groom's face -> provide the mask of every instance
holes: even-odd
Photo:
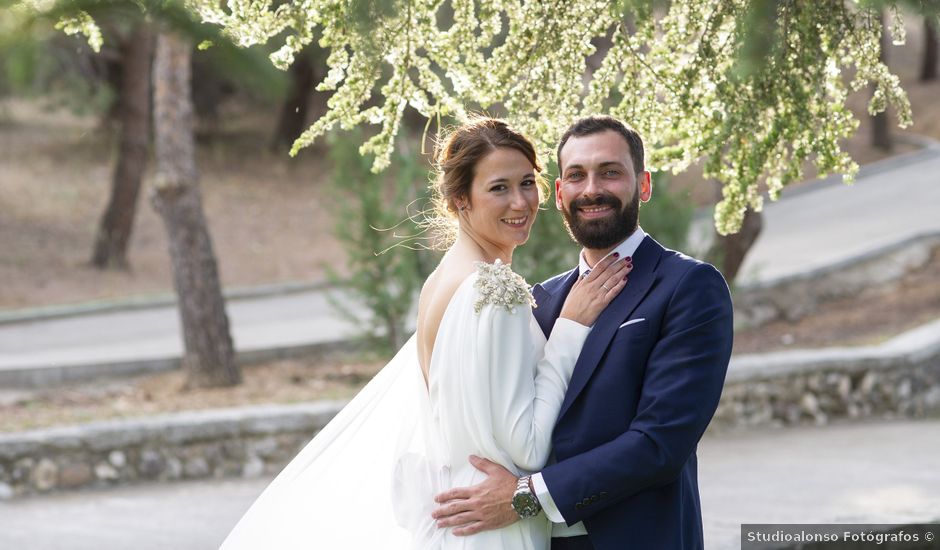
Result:
[[[639,201],[649,201],[651,194],[650,172],[636,173],[627,141],[617,132],[609,130],[584,136],[571,136],[560,153],[561,175],[556,181],[556,205],[562,212],[569,232],[576,241],[588,249],[604,250],[616,246],[636,230],[638,223]]]

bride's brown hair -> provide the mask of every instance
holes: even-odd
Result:
[[[534,145],[528,138],[511,127],[505,120],[479,116],[449,131],[437,144],[434,161],[437,175],[432,185],[433,214],[429,221],[432,228],[437,230],[442,245],[447,246],[454,239],[457,207],[456,201],[460,199],[469,200],[476,165],[489,153],[501,147],[516,150],[524,155],[538,174],[542,171]],[[540,203],[548,196],[548,186],[542,175],[537,175]]]

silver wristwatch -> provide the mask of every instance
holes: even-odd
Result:
[[[519,516],[522,519],[530,518],[538,515],[542,508],[537,497],[530,488],[530,482],[531,476],[523,476],[518,479],[516,491],[514,493],[511,503],[514,510]]]

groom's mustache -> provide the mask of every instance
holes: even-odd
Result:
[[[622,202],[616,197],[612,195],[603,195],[595,197],[588,197],[576,199],[570,203],[570,208],[573,213],[582,208],[602,206],[606,205],[612,207],[616,212],[620,212],[622,209]]]

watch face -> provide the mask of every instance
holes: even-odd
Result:
[[[535,500],[531,494],[522,493],[524,494],[518,494],[513,497],[512,504],[513,508],[521,518],[527,518],[535,516],[539,511]]]

